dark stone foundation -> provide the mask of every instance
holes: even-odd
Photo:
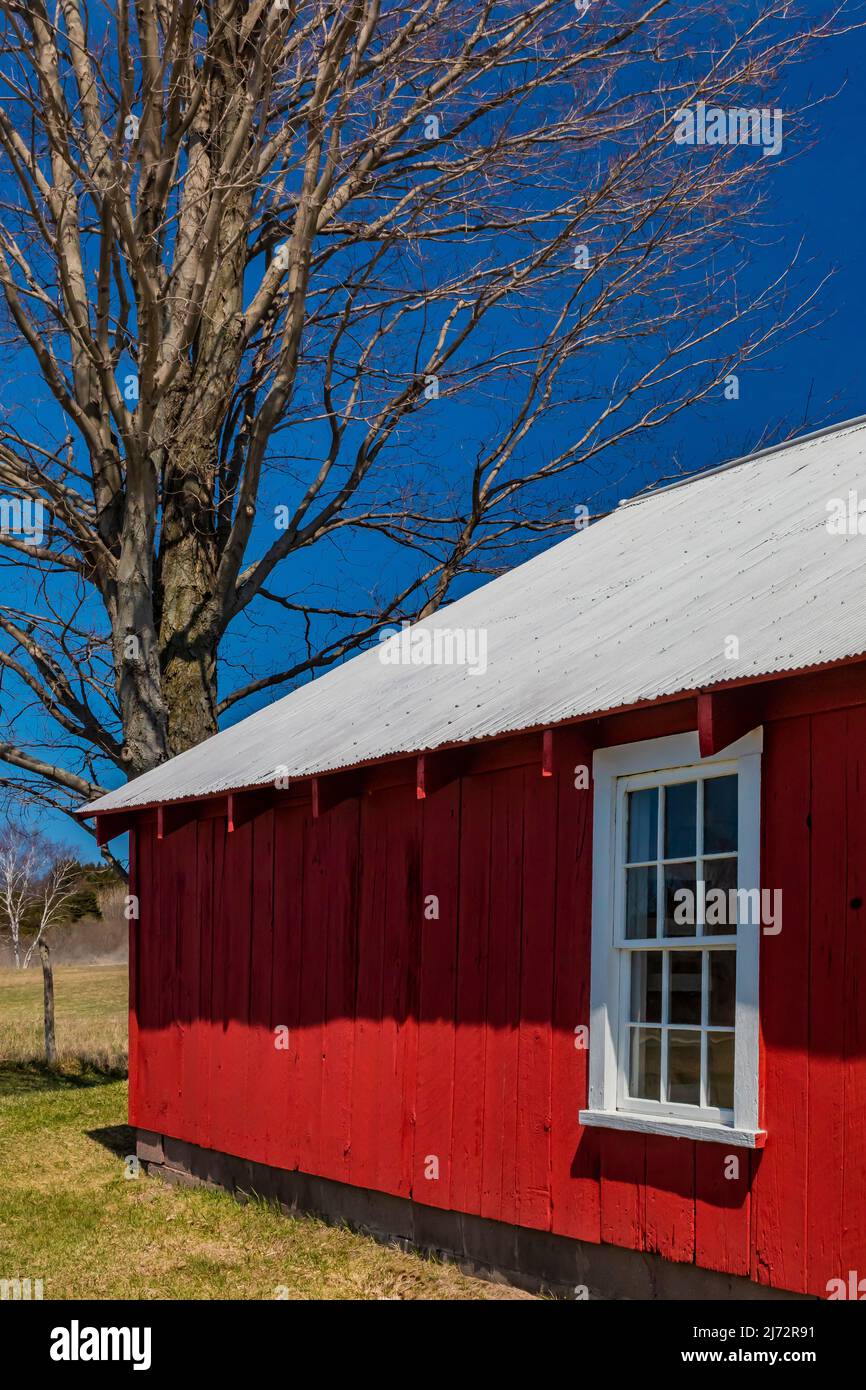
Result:
[[[455,1263],[465,1274],[565,1298],[586,1297],[609,1300],[803,1300],[805,1296],[753,1283],[745,1279],[606,1244],[600,1245],[429,1206],[408,1199],[247,1160],[139,1129],[136,1153],[147,1171],[171,1183],[226,1189],[242,1200],[253,1195],[278,1204],[288,1214],[309,1214],[335,1224],[343,1224],[378,1241]]]

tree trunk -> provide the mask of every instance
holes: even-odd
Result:
[[[216,637],[214,620],[215,546],[210,495],[198,480],[202,475],[198,470],[187,471],[180,481],[170,473],[167,478],[160,566],[159,639],[162,695],[167,713],[168,755],[173,756],[203,741],[217,731]]]
[[[171,637],[163,653],[163,692],[168,711],[168,733],[169,755],[173,756],[196,745],[217,732],[216,693],[216,654],[214,646],[208,641],[193,634],[189,636],[182,630]]]
[[[112,622],[117,692],[124,738],[124,758],[128,775],[134,777],[160,763],[168,756],[165,706],[161,691],[158,634],[154,609],[152,552],[157,507],[156,464],[150,459],[130,462],[123,534],[114,588]]]
[[[217,648],[222,627],[215,593],[220,544],[224,539],[227,475],[220,473],[218,443],[232,399],[232,385],[242,358],[244,343],[241,328],[245,261],[243,230],[250,213],[251,193],[247,190],[227,198],[220,226],[220,248],[189,375],[184,374],[169,409],[168,458],[164,469],[162,522],[157,573],[161,687],[167,713],[168,756],[173,756],[217,733]],[[233,97],[222,88],[228,72],[215,74],[207,103],[213,114]],[[209,181],[212,162],[220,163],[221,151],[217,147],[199,169],[199,177]],[[232,130],[218,122],[207,134],[229,141]],[[217,504],[217,478],[221,489]]]
[[[39,946],[43,975],[44,1009],[44,1030],[46,1063],[51,1068],[55,1068],[57,1061],[55,1026],[53,970],[50,958],[50,952],[48,944],[44,941],[40,941]]]

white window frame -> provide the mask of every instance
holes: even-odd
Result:
[[[625,847],[617,847],[617,833],[624,837],[624,795],[641,783],[655,785],[651,774],[661,775],[666,782],[734,772],[738,775],[738,888],[760,891],[760,770],[764,731],[759,727],[717,754],[701,759],[696,731],[596,750],[593,761],[594,792],[590,1043],[588,1108],[579,1112],[580,1124],[704,1140],[746,1147],[762,1147],[766,1135],[759,1129],[759,1042],[758,973],[761,924],[740,922],[735,936],[713,936],[713,947],[737,943],[735,1023],[734,1112],[702,1110],[698,1107],[624,1098],[623,1076],[627,1058],[626,1019],[627,1010],[626,973],[630,966],[630,952],[617,945],[621,891],[618,870]],[[689,948],[690,937],[677,937],[676,949]],[[631,940],[628,947],[635,950],[640,944]]]

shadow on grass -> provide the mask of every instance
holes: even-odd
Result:
[[[136,1148],[135,1131],[130,1125],[114,1125],[86,1132],[88,1138],[98,1143],[117,1157],[124,1159],[135,1154]]]
[[[108,1084],[125,1078],[127,1074],[125,1065],[103,1065],[83,1057],[51,1069],[43,1062],[35,1060],[21,1061],[0,1061],[0,1095],[6,1096],[33,1092],[88,1087]]]

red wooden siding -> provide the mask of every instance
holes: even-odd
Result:
[[[542,777],[539,761],[467,774],[418,799],[413,781],[367,790],[317,817],[301,802],[259,815],[229,834],[225,819],[200,820],[157,840],[155,827],[143,823],[135,837],[133,874],[142,914],[132,931],[130,1115],[136,1125],[231,1153],[490,1218],[647,1251],[793,1290],[826,1294],[828,1279],[866,1273],[866,710],[862,708],[767,720],[763,763],[762,881],[783,893],[783,930],[761,940],[762,1108],[768,1143],[762,1152],[579,1127],[576,1114],[586,1099],[588,1054],[577,1031],[589,1018],[592,792],[574,788],[574,766],[592,759],[580,732],[554,742],[554,777]]]
[[[422,800],[421,894],[425,906],[421,921],[419,1010],[415,1118],[415,1143],[411,1186],[429,1205],[451,1208],[451,1167],[453,1120],[453,1085],[456,1042],[454,1024],[456,1000],[459,879],[460,781],[446,785]],[[428,920],[424,913],[435,909],[427,900],[435,883],[439,920]],[[438,1180],[424,1176],[433,1159],[438,1165]]]

